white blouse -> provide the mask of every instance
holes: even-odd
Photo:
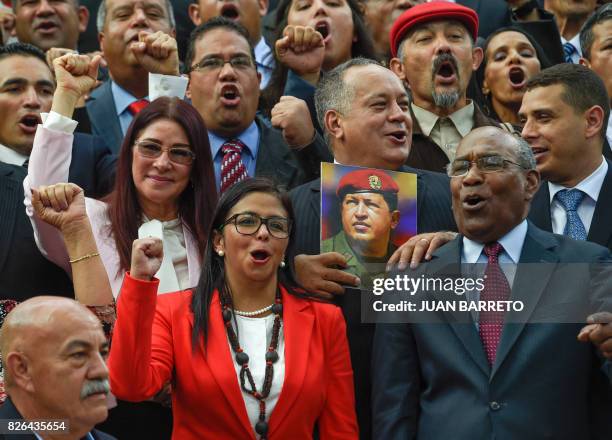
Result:
[[[261,318],[245,317],[236,315],[237,329],[237,334],[240,345],[243,350],[249,357],[248,365],[256,385],[257,391],[262,392],[266,365],[265,355],[272,339],[272,332],[275,315],[271,314]],[[266,420],[268,424],[282,389],[285,373],[284,336],[282,321],[281,322],[277,352],[280,359],[273,364],[273,375],[272,384],[269,396],[265,399],[266,407]],[[255,426],[259,420],[259,401],[255,398],[241,389],[248,416],[255,433]],[[236,362],[235,355],[230,345],[234,365],[240,387],[240,365]],[[247,381],[247,388],[251,388]]]

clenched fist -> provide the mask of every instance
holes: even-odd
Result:
[[[45,222],[57,228],[62,232],[69,228],[76,228],[88,221],[85,205],[85,197],[82,189],[76,185],[71,183],[59,183],[54,185],[44,186],[32,190],[32,203],[36,216]]]
[[[135,57],[142,66],[146,70],[150,73],[178,76],[180,74],[179,69],[179,60],[176,39],[160,31],[151,34],[145,31],[142,31],[138,34],[139,40],[131,45],[131,49]]]
[[[311,143],[315,135],[315,131],[306,102],[298,98],[291,96],[282,96],[271,112],[271,122],[273,126],[282,130],[283,137],[289,146],[293,148],[302,148]]]
[[[132,278],[143,280],[150,281],[158,271],[161,266],[163,258],[163,243],[159,238],[153,237],[137,239],[133,242],[132,250],[130,274]]]
[[[283,32],[283,37],[276,41],[275,46],[276,54],[280,62],[295,72],[305,80],[315,85],[318,81],[325,54],[325,45],[324,40],[321,34],[313,28],[310,27],[287,25]]]

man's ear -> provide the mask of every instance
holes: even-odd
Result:
[[[201,19],[200,14],[199,5],[196,1],[196,3],[193,3],[188,6],[188,14],[191,20],[195,26],[197,26],[201,24]]]
[[[482,48],[478,47],[474,47],[472,50],[473,59],[472,70],[475,71],[478,69],[483,60],[484,56],[484,54]]]
[[[341,139],[344,135],[343,124],[342,116],[335,110],[327,110],[324,117],[325,129],[331,138]]]
[[[98,40],[101,52],[104,54],[104,41],[105,39],[104,32],[99,32],[98,35]]]
[[[399,225],[400,219],[401,214],[399,210],[396,210],[392,212],[391,217],[391,229],[394,229]]]
[[[584,115],[586,124],[585,127],[585,138],[589,139],[595,136],[599,136],[604,122],[604,111],[602,107],[595,105],[585,111]]]
[[[20,352],[10,352],[5,360],[6,369],[5,376],[10,376],[10,382],[19,388],[27,391],[33,393],[35,389],[32,379],[31,364],[27,356]]]
[[[526,196],[525,199],[529,201],[532,200],[539,188],[541,180],[540,173],[536,170],[528,170],[525,177],[525,192]]]
[[[189,75],[187,75],[188,81],[189,79],[188,84],[185,94],[186,98],[187,98],[190,100],[192,100],[192,95],[190,85],[191,87],[191,76]]]
[[[263,17],[267,14],[269,6],[269,1],[267,0],[258,0],[259,12],[261,17]]]
[[[84,6],[79,6],[77,12],[79,24],[78,29],[80,34],[86,30],[88,22],[89,22],[89,10]]]
[[[590,69],[591,69],[591,65],[590,61],[585,58],[581,57],[579,60],[579,64],[580,64]]]
[[[389,67],[401,80],[407,83],[406,75],[405,73],[404,66],[400,58],[395,57],[390,60]]]

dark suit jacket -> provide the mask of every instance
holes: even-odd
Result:
[[[612,150],[606,137],[604,141],[603,149],[603,153],[604,157],[610,161],[611,159],[612,161]]]
[[[289,148],[284,140],[280,131],[267,125],[260,117],[256,117],[256,122],[260,132],[259,146],[256,163],[255,174],[258,177],[267,177],[288,189],[298,186],[306,181],[306,176],[296,156]]]
[[[4,404],[0,405],[0,419],[24,420],[12,402],[8,397]],[[0,440],[37,440],[33,434],[0,434]],[[91,433],[95,440],[117,440],[116,438],[95,429],[91,431]]]
[[[105,82],[91,93],[90,97],[86,103],[86,106],[91,126],[92,134],[102,137],[106,142],[112,152],[118,153],[123,139],[123,135],[118,117],[116,114],[116,110],[111,88],[111,80]]]
[[[525,440],[548,439],[563,440],[612,438],[612,394],[609,362],[604,363],[592,344],[578,342],[576,336],[584,324],[557,324],[505,323],[493,367],[489,367],[478,331],[473,322],[454,320],[448,314],[437,323],[417,324],[378,324],[376,331],[373,354],[373,405],[374,437],[387,440],[419,438],[424,439],[520,439]],[[543,231],[530,224],[520,258],[521,263],[550,263],[545,265],[527,264],[519,267],[513,284],[512,299],[524,301],[526,311],[534,312],[540,304],[557,300],[557,294],[562,290],[580,304],[594,293],[590,271],[586,268],[577,275],[575,271],[567,271],[567,264],[576,262],[593,263],[611,258],[608,250],[592,243],[576,241]],[[420,266],[425,273],[434,274],[460,262],[462,241],[460,237],[435,251],[433,260]]]
[[[606,247],[612,251],[612,161],[607,158],[608,170],[601,189],[595,209],[591,225],[588,232],[587,240]],[[547,182],[543,181],[532,202],[529,214],[529,218],[535,225],[544,230],[552,232],[552,228],[550,206],[550,194]]]
[[[103,138],[82,133],[75,133],[73,142],[72,153],[72,159],[69,170],[69,177],[70,181],[79,185],[85,192],[86,196],[93,198],[99,198],[109,193],[113,188],[115,177],[117,157],[105,143]]]
[[[442,173],[446,173],[446,166],[449,162],[448,158],[445,152],[429,137],[424,135],[414,114],[410,108],[411,117],[413,122],[413,127],[412,144],[409,156],[406,162],[406,165],[419,169]],[[497,122],[489,118],[483,114],[478,105],[474,101],[474,123],[473,128],[485,126],[500,126]]]
[[[360,427],[360,439],[371,439],[371,413],[370,396],[371,370],[370,365],[372,340],[374,329],[373,324],[361,324],[361,312],[360,293],[358,289],[348,289],[344,295],[337,297],[336,302],[341,308],[347,323],[347,332],[352,363],[354,372],[357,415]],[[404,167],[399,171],[417,173],[417,227],[419,232],[428,232],[444,230],[457,230],[450,207],[450,198],[449,179],[445,175]],[[295,213],[295,254],[318,254],[320,246],[320,180],[315,180],[295,189],[290,193]]]

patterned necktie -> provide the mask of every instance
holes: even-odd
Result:
[[[488,262],[485,273],[484,287],[480,295],[480,301],[504,301],[510,299],[510,287],[505,275],[502,271],[498,262],[498,258],[503,249],[501,244],[496,242],[485,245],[484,252],[488,258]],[[481,311],[479,317],[479,332],[490,366],[495,362],[497,348],[501,337],[505,312],[501,311]]]
[[[577,53],[577,50],[572,43],[567,42],[563,44],[564,59],[566,63],[573,63],[572,56],[575,53]]]
[[[577,212],[578,207],[584,198],[585,193],[580,190],[573,189],[571,190],[560,190],[555,196],[563,206],[566,212],[566,223],[563,234],[568,236],[576,240],[586,240],[587,236],[586,229]]]
[[[234,184],[246,179],[248,176],[246,168],[242,160],[242,150],[246,147],[239,139],[231,139],[223,144],[221,148],[223,155],[221,166],[221,172],[220,191],[222,193]]]
[[[133,115],[135,116],[137,114],[149,104],[149,101],[145,99],[140,99],[140,100],[132,102],[128,107],[128,111]]]

